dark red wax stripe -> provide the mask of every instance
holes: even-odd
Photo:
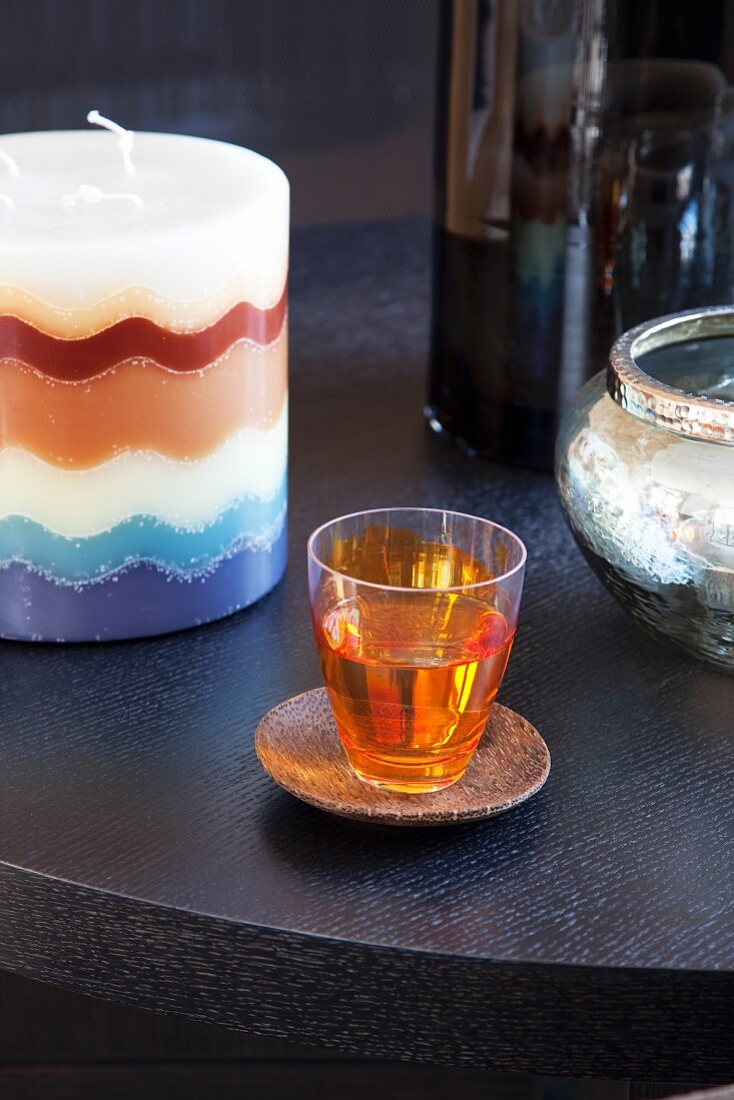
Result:
[[[260,345],[270,344],[281,331],[286,310],[287,294],[285,289],[280,301],[270,309],[261,310],[248,303],[239,303],[210,327],[197,332],[187,333],[173,332],[146,318],[127,318],[98,333],[75,339],[58,338],[39,331],[32,324],[10,315],[0,315],[0,357],[20,360],[54,379],[66,381],[87,380],[130,358],[147,358],[173,371],[188,372],[203,368],[225,353],[238,340],[246,338]]]

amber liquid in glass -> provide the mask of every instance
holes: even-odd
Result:
[[[357,594],[334,602],[314,625],[321,663],[338,729],[352,767],[364,780],[395,790],[416,793],[438,790],[462,777],[484,728],[508,660],[514,635],[504,615],[481,598],[466,593],[407,591],[363,588]],[[476,570],[477,562],[456,549],[438,544],[421,543],[418,557],[407,539],[404,552],[413,554],[412,562],[395,562],[401,551],[394,539],[389,551],[388,573],[405,582],[407,569],[414,582],[416,570],[425,581],[466,576],[466,568]],[[374,561],[364,543],[357,549],[360,578],[385,583],[386,552],[373,537]]]

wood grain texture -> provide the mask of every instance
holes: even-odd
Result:
[[[256,731],[255,748],[263,767],[283,789],[305,802],[334,815],[367,823],[394,826],[439,826],[482,820],[506,811],[527,800],[543,786],[550,771],[550,756],[546,744],[535,728],[509,708],[496,704],[463,779],[442,791],[418,796],[376,789],[360,781],[350,767],[341,744],[325,688],[319,688],[284,701],[262,718]]]
[[[592,1080],[560,1083],[555,1079],[498,1075],[479,1070],[412,1066],[347,1058],[337,1053],[260,1038],[238,1031],[194,1022],[72,992],[0,971],[0,1095],[4,1100],[66,1096],[78,1100],[87,1095],[112,1100],[115,1087],[132,1100],[160,1100],[169,1084],[177,1087],[176,1099],[211,1097],[221,1100],[233,1091],[236,1096],[272,1100],[283,1094],[300,1099],[307,1088],[320,1097],[368,1095],[372,1100],[378,1089],[381,1100],[392,1100],[412,1096],[427,1100],[479,1097],[489,1100],[622,1100],[630,1100],[627,1083]],[[644,1095],[662,1097],[676,1091],[672,1088]]]
[[[586,567],[563,523],[550,477],[469,460],[428,433],[421,414],[427,346],[428,235],[419,225],[305,231],[294,238],[290,564],[286,580],[257,606],[220,624],[167,638],[98,647],[0,646],[0,966],[75,989],[150,1008],[360,1055],[528,1072],[718,1083],[734,1078],[732,1043],[734,932],[731,921],[734,746],[731,681],[653,643],[632,624]],[[315,526],[336,514],[385,504],[442,505],[491,518],[516,530],[530,550],[518,635],[499,699],[542,730],[555,764],[547,784],[526,806],[488,821],[444,830],[379,830],[319,814],[275,788],[252,751],[256,723],[275,703],[319,684],[305,581],[305,538]]]

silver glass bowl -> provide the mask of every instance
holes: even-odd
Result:
[[[584,386],[563,418],[556,451],[556,476],[562,508],[579,545],[604,583],[644,628],[720,668],[734,672],[734,305],[685,312],[645,323],[624,334],[613,347],[607,369]]]

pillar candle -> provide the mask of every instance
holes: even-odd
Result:
[[[286,284],[288,248],[288,183],[280,168],[253,152],[221,142],[172,135],[91,130],[29,133],[0,136],[0,636],[47,641],[105,640],[161,633],[211,621],[251,604],[278,582],[285,565],[287,418]]]

